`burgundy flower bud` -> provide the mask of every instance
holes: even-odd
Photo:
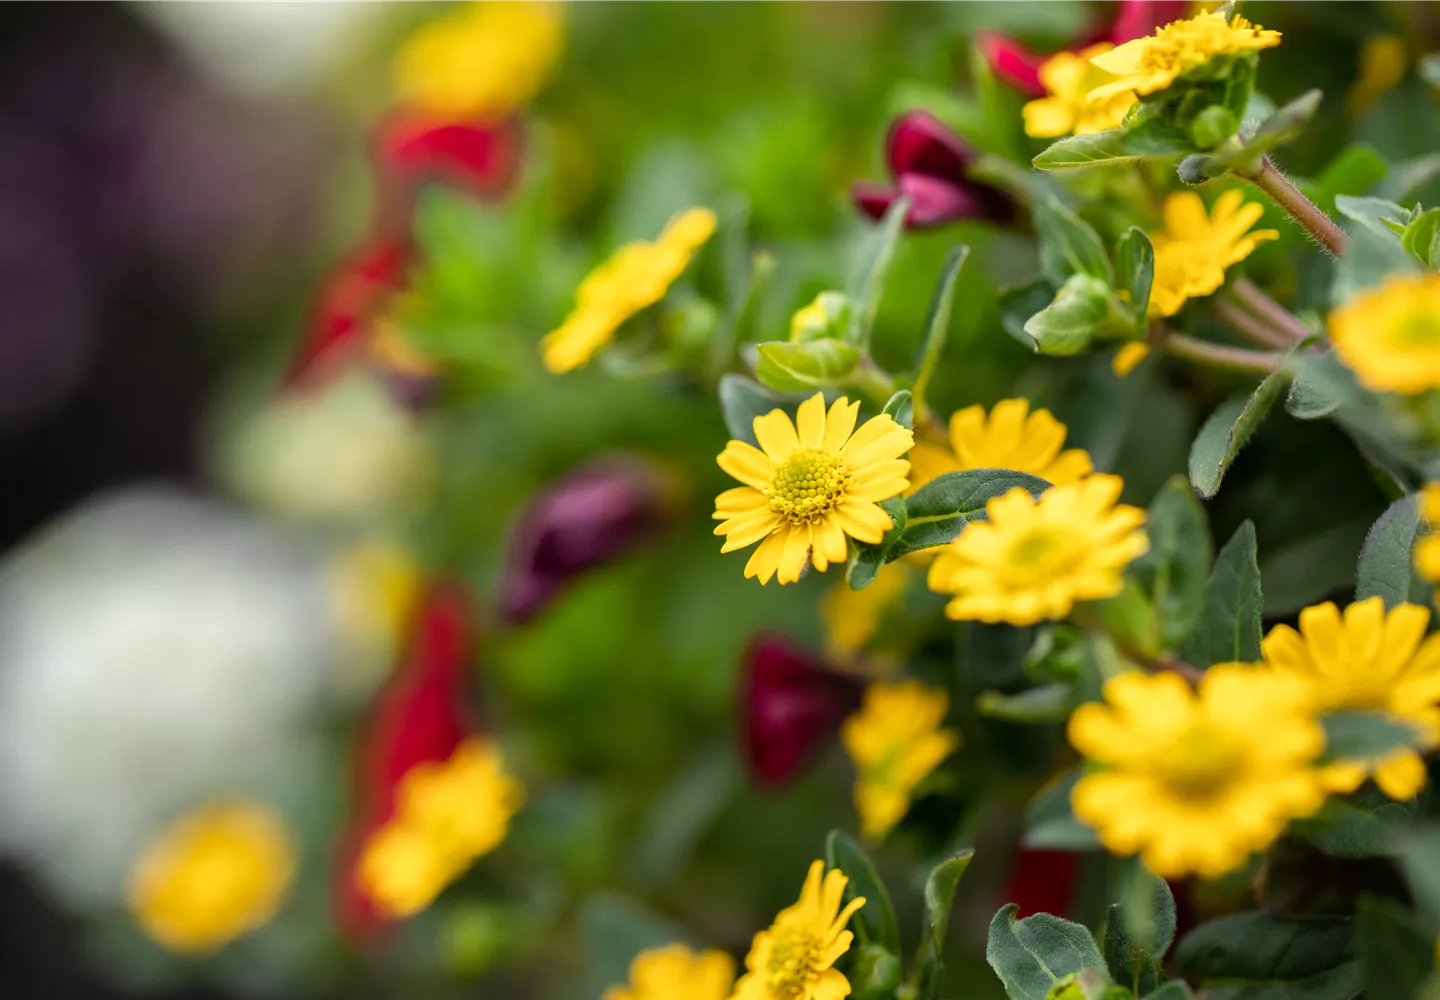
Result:
[[[1036,53],[1014,38],[999,32],[984,31],[977,34],[976,40],[982,56],[986,61],[995,77],[1027,97],[1037,98],[1045,96],[1046,90],[1039,77],[1039,67],[1052,55]]]
[[[501,579],[501,613],[508,621],[518,623],[531,619],[545,609],[568,583],[584,572],[616,560],[654,538],[670,519],[676,491],[669,478],[651,463],[632,457],[611,457],[576,469],[544,490],[526,510],[512,535],[509,557]]]
[[[963,178],[965,170],[978,156],[976,150],[933,115],[922,109],[904,114],[892,125],[887,142],[887,160],[892,173],[897,176],[909,173],[916,173],[939,177]]]
[[[767,633],[755,637],[745,651],[739,687],[743,750],[753,776],[761,784],[774,786],[788,782],[824,743],[836,735],[843,720],[859,707],[864,684],[859,678],[829,669],[823,660],[779,634]]]

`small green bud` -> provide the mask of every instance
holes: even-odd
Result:
[[[1190,137],[1197,147],[1206,150],[1213,149],[1236,133],[1239,123],[1234,114],[1230,109],[1220,104],[1212,104],[1196,116],[1191,123],[1189,129]]]
[[[901,981],[901,965],[897,956],[880,945],[872,943],[863,947],[859,952],[851,968],[849,977],[854,991],[854,1000],[886,1000],[893,996]]]
[[[853,308],[848,296],[838,291],[826,291],[821,293],[809,304],[797,311],[791,319],[790,342],[800,342],[843,337],[851,319]]]
[[[444,915],[441,930],[440,944],[446,965],[454,972],[464,975],[478,975],[491,968],[510,945],[511,936],[505,915],[493,907],[467,905],[452,909]]]
[[[1047,993],[1046,1000],[1128,1000],[1132,996],[1129,991],[1112,985],[1108,977],[1100,972],[1088,969],[1059,980]]]
[[[662,328],[666,341],[687,354],[709,343],[714,332],[719,318],[719,312],[714,304],[700,297],[688,297],[678,303],[675,308],[665,313],[662,320]]]

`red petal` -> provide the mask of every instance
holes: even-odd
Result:
[[[864,213],[877,220],[881,219],[899,194],[893,185],[880,182],[861,181],[852,183],[850,191],[852,199],[858,208]]]
[[[920,173],[957,181],[963,179],[966,166],[976,158],[977,152],[959,136],[928,112],[919,110],[905,113],[892,124],[887,145],[889,164],[893,174]]]
[[[519,121],[514,119],[496,124],[441,120],[401,115],[383,123],[376,131],[376,158],[379,169],[399,176],[409,186],[432,178],[487,198],[499,197],[510,189],[518,171],[522,138]]]
[[[1151,35],[1159,28],[1187,16],[1190,6],[1189,0],[1120,0],[1118,13],[1109,35],[1109,40],[1118,45],[1131,40]]]
[[[753,639],[745,654],[740,685],[741,713],[745,754],[753,775],[761,784],[776,785],[789,781],[824,742],[836,734],[843,719],[860,705],[861,685],[859,679],[831,671],[822,660],[778,634],[764,634]]]
[[[1073,852],[1020,848],[1015,858],[1006,892],[1006,901],[1015,903],[1020,907],[1017,916],[1022,917],[1044,912],[1063,917],[1069,913],[1074,898],[1079,857]]]
[[[305,330],[285,382],[289,388],[310,381],[336,364],[339,358],[355,347],[370,313],[382,298],[402,285],[410,262],[411,248],[407,241],[377,240],[366,245],[330,270],[315,294]]]
[[[982,55],[998,78],[1013,88],[1030,97],[1043,97],[1046,91],[1038,76],[1039,67],[1049,55],[1034,53],[1014,38],[997,32],[983,31],[977,34],[976,40]]]

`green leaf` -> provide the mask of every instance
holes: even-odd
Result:
[[[1226,662],[1257,662],[1260,658],[1263,603],[1260,573],[1257,558],[1257,540],[1253,522],[1246,520],[1219,552],[1206,587],[1205,605],[1199,623],[1181,647],[1180,655],[1183,660],[1200,667]]]
[[[881,501],[878,505],[892,518],[892,526],[885,534],[880,542],[875,544],[853,543],[847,565],[847,581],[852,589],[862,589],[872,583],[879,570],[886,562],[899,557],[888,554],[896,547],[906,527],[907,513],[904,498],[898,496]]]
[[[1178,980],[1174,980],[1165,984],[1153,992],[1145,995],[1141,1000],[1193,1000],[1195,995],[1187,984]]]
[[[1143,637],[1147,652],[1156,653],[1174,648],[1191,632],[1204,608],[1206,584],[1212,566],[1212,545],[1205,513],[1186,479],[1176,475],[1163,487],[1150,506],[1147,521],[1150,550],[1131,566],[1135,576],[1155,611],[1155,621],[1150,635]]]
[[[944,973],[943,958],[949,918],[958,884],[974,855],[973,850],[966,850],[941,862],[933,868],[927,878],[924,891],[925,907],[924,934],[919,951],[919,968],[917,1000],[938,1000],[941,994]]]
[[[753,422],[756,417],[762,416],[776,409],[787,409],[794,406],[794,399],[773,392],[745,377],[734,373],[726,373],[719,381],[718,393],[724,421],[730,437],[758,447],[758,442],[754,435]]]
[[[849,878],[843,899],[847,902],[857,897],[864,897],[866,902],[850,920],[862,944],[874,943],[897,955],[900,951],[898,925],[889,894],[867,854],[855,840],[843,831],[832,830],[826,838],[825,859],[828,867],[841,870]]]
[[[1001,291],[999,304],[1001,323],[1006,333],[1032,351],[1037,350],[1034,338],[1025,331],[1025,324],[1034,316],[1050,305],[1055,296],[1055,288],[1043,278],[1038,278],[1028,284],[1005,289]]]
[[[1336,196],[1336,209],[1349,220],[1344,227],[1350,241],[1348,249],[1337,264],[1332,292],[1332,304],[1341,305],[1358,292],[1375,285],[1396,273],[1411,273],[1420,269],[1418,262],[1403,246],[1393,227],[1399,227],[1401,231],[1410,224],[1412,212],[1381,198]]]
[[[1432,269],[1440,269],[1440,208],[1435,208],[1418,214],[1407,227],[1401,238],[1402,247]]]
[[[982,691],[975,699],[975,709],[981,716],[1022,724],[1051,723],[1065,720],[1075,705],[1074,689],[1072,684],[1057,683],[1038,686],[1010,696],[995,690]]]
[[[1291,358],[1290,365],[1293,369],[1293,379],[1286,403],[1286,412],[1300,420],[1322,419],[1331,415],[1359,392],[1354,376],[1343,366],[1332,350],[1320,355],[1302,354]]]
[[[892,561],[912,552],[945,544],[956,538],[968,522],[984,518],[986,502],[1019,486],[1037,497],[1051,485],[1037,477],[1017,471],[994,469],[977,469],[943,474],[911,495],[905,503],[906,515],[901,522],[903,533],[885,555]]]
[[[819,340],[804,342],[775,341],[757,345],[756,377],[767,387],[782,392],[801,392],[811,389],[833,386],[847,379],[857,368],[861,354],[855,347],[837,340]]]
[[[1156,118],[1136,126],[1115,128],[1087,135],[1073,136],[1058,140],[1032,160],[1032,165],[1041,170],[1069,169],[1099,165],[1120,166],[1144,160],[1185,156],[1198,151],[1192,141],[1181,131]]]
[[[1137,996],[1149,994],[1165,980],[1160,963],[1173,942],[1176,929],[1176,911],[1173,897],[1165,881],[1150,875],[1142,869],[1136,869],[1136,886],[1142,893],[1130,906],[1118,903],[1108,907],[1102,939],[1105,959],[1114,982],[1131,990]]]
[[[1077,273],[1066,280],[1049,306],[1026,321],[1023,328],[1041,353],[1060,355],[1072,355],[1081,351],[1095,338],[1125,336],[1135,331],[1135,322],[1119,301],[1113,289],[1104,280]]]
[[[916,399],[923,405],[930,378],[943,353],[950,324],[956,281],[969,253],[969,247],[961,245],[951,249],[948,254],[932,299],[926,323],[925,334],[920,344],[914,366],[915,371],[912,381],[912,390]]]
[[[1336,916],[1318,917],[1290,916],[1263,910],[1224,917],[1199,926],[1182,940],[1176,952],[1175,962],[1188,979],[1206,987],[1214,1000],[1352,1000],[1360,990],[1360,973],[1355,957],[1353,918]]]
[[[1146,316],[1154,272],[1154,251],[1149,237],[1143,230],[1132,226],[1121,236],[1116,245],[1116,265],[1119,275],[1120,287],[1130,294],[1130,309],[1142,319]]]
[[[1315,816],[1292,822],[1291,831],[1309,842],[1323,853],[1333,857],[1354,858],[1389,857],[1397,852],[1401,833],[1413,822],[1414,810],[1410,805],[1391,801],[1383,797],[1376,803],[1363,805],[1359,803],[1331,798]]]
[[[1311,90],[1282,107],[1258,126],[1254,132],[1245,139],[1241,150],[1211,158],[1226,167],[1244,167],[1261,155],[1293,142],[1301,135],[1319,108],[1323,95],[1320,90]]]
[[[896,200],[885,213],[865,255],[865,265],[858,273],[858,278],[848,290],[850,299],[859,305],[853,314],[846,341],[864,352],[868,352],[874,325],[889,268],[892,264],[910,205],[910,197],[901,197]]]
[[[1083,825],[1074,816],[1070,800],[1072,790],[1082,776],[1082,771],[1076,768],[1060,776],[1039,791],[1026,808],[1024,844],[1029,848],[1084,851],[1098,848],[1099,842],[1094,830]]]
[[[903,427],[913,428],[913,402],[911,390],[899,390],[890,397],[882,411],[882,413],[890,416]]]
[[[1051,988],[1066,977],[1088,970],[1103,972],[1106,966],[1092,935],[1084,926],[1043,912],[1017,921],[1018,905],[1012,903],[1000,908],[990,923],[985,957],[1001,981],[1010,1000],[1045,1000]]]
[[[1410,725],[1398,719],[1376,713],[1345,711],[1326,715],[1321,719],[1326,735],[1326,757],[1330,759],[1361,760],[1373,760],[1387,756],[1395,751],[1421,744],[1420,734]]]
[[[1367,1000],[1413,1000],[1420,995],[1420,988],[1435,968],[1435,941],[1414,913],[1389,900],[1362,899],[1357,910],[1355,937]]]
[[[1032,210],[1040,242],[1040,263],[1042,274],[1055,285],[1061,285],[1071,276],[1081,274],[1097,279],[1108,286],[1114,283],[1114,273],[1099,236],[1093,228],[1053,196],[1036,197]]]
[[[1400,862],[1413,898],[1418,908],[1433,921],[1440,921],[1440,826],[1432,825],[1410,831],[1403,839],[1400,846]]]
[[[1402,602],[1429,606],[1433,596],[1434,586],[1419,576],[1414,567],[1413,551],[1416,540],[1424,533],[1421,525],[1418,496],[1411,494],[1396,501],[1377,520],[1368,533],[1359,555],[1356,584],[1356,601],[1375,596],[1382,597],[1388,609]]]
[[[1196,490],[1206,499],[1215,496],[1226,472],[1284,392],[1291,376],[1282,367],[1270,373],[1250,395],[1233,397],[1225,402],[1208,418],[1193,442],[1188,463],[1190,480]]]

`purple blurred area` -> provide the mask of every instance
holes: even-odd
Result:
[[[295,108],[260,107],[217,89],[137,16],[135,7],[118,4],[7,4],[0,12],[0,448],[0,541],[7,549],[36,526],[100,489],[141,479],[192,482],[197,479],[197,424],[219,369],[216,317],[221,299],[238,287],[277,297],[268,313],[284,315],[285,296],[295,295],[295,263],[314,257],[313,192],[331,148],[324,123]],[[0,869],[0,997],[37,1000],[114,997],[82,974],[69,929],[11,869]]]

